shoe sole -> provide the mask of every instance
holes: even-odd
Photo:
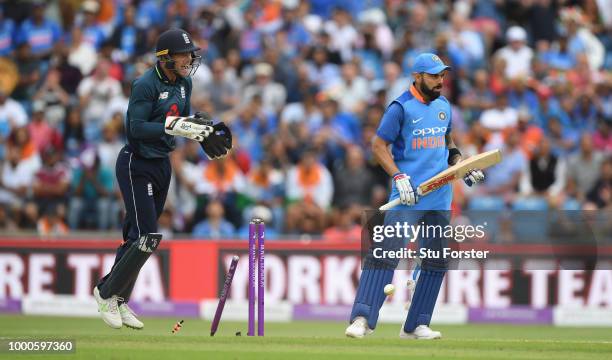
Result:
[[[365,334],[361,336],[357,336],[352,334],[348,332],[345,332],[346,337],[353,338],[362,338],[366,336],[371,335],[374,331],[370,329],[368,329]]]
[[[135,327],[124,323],[123,326],[124,326],[131,329],[136,330],[141,330],[145,327],[144,326],[140,327]]]
[[[437,340],[442,338],[441,336],[437,337],[419,337],[415,335],[407,334],[401,334],[398,336],[402,339],[424,340]]]

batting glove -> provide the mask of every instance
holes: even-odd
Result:
[[[184,117],[170,116],[166,117],[165,126],[165,131],[167,134],[180,136],[201,142],[211,134],[214,130],[209,121],[206,120],[199,117]]]
[[[484,181],[485,177],[485,176],[482,170],[478,169],[470,169],[466,174],[463,179],[466,184],[467,185],[471,187],[474,184],[480,183]]]
[[[410,181],[410,177],[404,173],[398,173],[393,176],[395,183],[396,187],[398,190],[400,197],[401,204],[410,206],[414,205],[418,202],[418,198],[413,186]]]

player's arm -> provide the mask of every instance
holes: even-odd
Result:
[[[387,109],[384,114],[376,134],[373,139],[372,144],[372,150],[375,158],[378,162],[389,175],[393,177],[395,184],[400,196],[401,203],[405,205],[413,205],[418,202],[418,198],[416,194],[416,188],[412,185],[409,175],[402,172],[397,166],[389,149],[389,144],[401,134],[401,125],[404,116],[403,109],[398,103],[392,103]]]
[[[160,138],[164,133],[164,123],[149,121],[155,100],[155,90],[141,82],[137,81],[133,83],[128,108],[128,127],[133,138],[143,140]]]
[[[449,152],[448,164],[451,166],[456,164],[462,160],[462,156],[457,147],[451,135],[450,131],[446,133],[445,137],[447,148]]]
[[[449,150],[448,163],[450,166],[454,165],[458,163],[462,160],[462,156],[453,139],[451,133],[450,128],[445,137],[447,148]],[[485,177],[484,172],[480,169],[470,169],[464,177],[464,181],[468,186],[472,186],[474,184],[483,182]]]

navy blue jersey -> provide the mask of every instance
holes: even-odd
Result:
[[[192,78],[177,77],[176,82],[170,82],[157,64],[133,82],[126,119],[126,129],[128,142],[133,151],[144,158],[165,158],[175,147],[175,140],[173,135],[166,134],[164,130],[165,118],[169,116],[190,116],[190,100],[192,89]]]

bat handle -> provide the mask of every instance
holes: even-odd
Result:
[[[401,200],[398,198],[395,199],[381,206],[379,209],[381,211],[389,210],[401,204]]]

